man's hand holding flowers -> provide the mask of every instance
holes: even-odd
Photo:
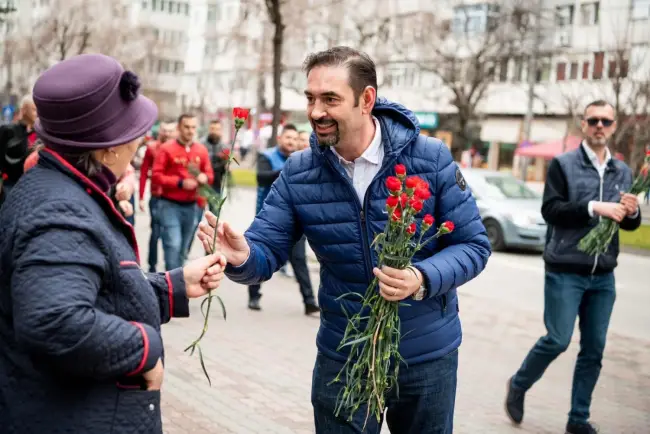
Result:
[[[218,222],[216,244],[214,247],[224,255],[228,263],[234,266],[240,266],[248,259],[250,252],[250,248],[242,233],[236,232],[227,222]],[[212,243],[214,235],[214,226],[217,225],[217,218],[213,213],[208,211],[205,216],[207,222],[200,222],[198,236],[206,252],[211,252],[213,247]]]
[[[373,270],[374,275],[379,279],[379,290],[383,298],[389,301],[401,301],[413,295],[423,285],[424,281],[422,273],[415,267],[408,267],[405,269],[396,269],[384,265],[381,269],[375,267]]]

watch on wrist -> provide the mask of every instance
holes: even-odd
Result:
[[[411,298],[417,301],[419,301],[423,300],[426,295],[427,291],[424,280],[424,275],[423,277],[423,281],[417,291],[412,294]],[[413,273],[417,275],[413,267],[409,267]]]

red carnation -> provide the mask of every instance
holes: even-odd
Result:
[[[240,119],[244,121],[248,118],[249,114],[249,109],[239,107],[235,107],[234,109],[233,107],[233,117],[236,119]]]
[[[394,167],[395,173],[398,177],[404,177],[406,174],[406,169],[405,165],[401,164],[398,164]]]
[[[426,214],[423,218],[422,221],[424,225],[431,226],[435,223],[435,221],[434,217],[430,214]]]
[[[399,201],[399,199],[395,196],[389,196],[386,201],[386,206],[389,208],[394,208],[398,205]]]
[[[408,197],[406,193],[402,193],[400,197],[400,201],[402,209],[406,208],[406,206],[408,202]]]
[[[391,193],[396,193],[400,191],[401,189],[401,182],[398,178],[393,176],[389,176],[386,180],[386,186]]]
[[[405,184],[408,189],[413,189],[417,188],[420,183],[422,182],[421,178],[420,178],[416,176],[411,176],[406,179],[406,183]]]
[[[416,212],[416,213],[421,211],[423,207],[423,202],[418,199],[414,198],[409,201],[409,203],[410,207],[414,209]]]
[[[645,157],[650,157],[650,150],[647,150],[645,155],[647,156]]]
[[[413,234],[416,232],[416,224],[412,222],[406,230],[407,233],[412,235]]]
[[[426,188],[425,186],[424,188],[422,184],[415,189],[414,196],[423,201],[428,200],[431,196],[431,194],[428,188],[428,184]]]
[[[230,149],[226,149],[222,151],[222,158],[224,159],[228,159],[230,155]]]
[[[239,107],[235,107],[232,112],[233,114],[235,126],[236,130],[239,130],[244,124],[249,114],[249,109],[247,109]]]
[[[453,222],[451,221],[445,221],[440,227],[440,231],[444,234],[453,232],[453,231],[455,228],[455,226]]]
[[[401,209],[397,208],[393,211],[392,218],[392,220],[396,222],[397,222],[401,219],[402,215]]]

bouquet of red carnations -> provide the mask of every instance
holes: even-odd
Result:
[[[366,422],[372,413],[379,421],[385,409],[385,396],[396,384],[400,364],[403,360],[398,352],[401,337],[399,307],[407,304],[385,300],[378,292],[378,279],[374,278],[364,295],[357,293],[346,294],[338,298],[354,296],[361,298],[361,309],[349,319],[344,335],[338,349],[349,347],[350,351],[347,361],[333,382],[341,382],[343,377],[345,384],[337,402],[336,416],[344,409],[351,420],[355,412],[363,405],[367,405]],[[396,175],[386,178],[386,185],[390,193],[385,205],[389,218],[384,231],[376,236],[372,244],[378,255],[378,267],[386,266],[402,270],[410,265],[415,254],[430,242],[454,230],[453,222],[448,221],[439,226],[436,233],[423,242],[424,236],[435,224],[434,217],[427,213],[421,220],[419,236],[415,242],[418,225],[415,217],[423,208],[423,203],[431,197],[428,183],[416,176],[406,177],[405,165],[398,164],[395,168]]]
[[[590,255],[595,255],[604,254],[608,249],[614,236],[619,231],[619,224],[613,220],[606,218],[601,218],[597,226],[593,228],[590,232],[581,239],[578,246],[579,250]],[[635,195],[639,195],[650,189],[650,178],[648,175],[648,169],[650,165],[650,151],[647,151],[645,157],[644,164],[639,174],[635,179],[630,189],[629,193]]]
[[[198,190],[198,194],[207,201],[210,211],[216,216],[218,225],[221,211],[227,197],[227,192],[230,163],[233,161],[239,164],[233,155],[233,151],[236,141],[237,133],[244,124],[249,114],[249,110],[242,108],[233,108],[233,114],[235,130],[229,149],[225,149],[220,153],[220,157],[227,160],[224,173],[222,176],[222,190],[221,194],[217,193],[212,187],[206,184],[199,185]],[[224,303],[218,295],[214,295],[211,290],[200,304],[201,312],[204,318],[204,325],[200,335],[193,343],[184,350],[189,351],[192,356],[197,349],[198,351],[201,366],[210,385],[211,381],[206,369],[199,343],[205,335],[208,329],[208,321],[212,300],[216,298],[221,307],[224,318],[226,318],[226,311]],[[200,174],[200,170],[194,165],[188,165],[188,170],[192,175],[196,177]],[[217,233],[215,228],[212,246],[215,246]]]

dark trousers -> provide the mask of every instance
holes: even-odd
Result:
[[[542,377],[543,373],[553,360],[569,347],[577,316],[579,318],[580,340],[580,349],[575,367],[571,399],[571,410],[569,414],[569,423],[586,423],[590,415],[589,411],[593,392],[599,376],[608,327],[615,300],[615,279],[613,273],[589,276],[565,273],[553,273],[547,272],[545,276],[545,299],[544,320],[547,331],[546,336],[540,338],[531,350],[513,379],[513,387],[523,390],[527,390]]]
[[[149,203],[149,208],[151,220],[151,231],[149,243],[148,261],[149,267],[149,272],[155,272],[157,268],[158,258],[158,242],[161,236],[161,229],[159,212],[158,207],[158,197],[151,197]]]
[[[135,201],[135,195],[132,195],[129,201],[131,205],[133,210],[133,214],[131,216],[127,217],[125,217],[125,220],[131,224],[133,226],[135,226],[135,216],[136,212]]]
[[[166,270],[171,270],[183,266],[189,249],[190,243],[196,228],[197,210],[198,206],[194,203],[184,204],[178,203],[160,198],[158,205],[165,262],[165,266]]]
[[[391,434],[451,434],[453,430],[453,422],[457,381],[458,351],[455,351],[437,360],[401,368],[398,376],[399,398],[396,389],[392,390],[386,398],[386,409],[385,417]],[[366,406],[361,406],[349,423],[348,417],[341,412],[339,418],[335,416],[336,403],[342,388],[342,383],[329,384],[341,370],[342,363],[328,358],[319,352],[316,360],[312,382],[312,403],[314,411],[316,434],[323,434],[379,434],[383,420],[379,422],[371,415],[368,419],[365,431],[362,431],[366,416]]]
[[[316,304],[312,285],[309,274],[306,253],[306,238],[303,236],[295,245],[292,251],[289,259],[295,275],[296,279],[299,285],[304,304]],[[261,285],[252,285],[248,287],[249,293],[249,300],[255,300],[261,298]]]

